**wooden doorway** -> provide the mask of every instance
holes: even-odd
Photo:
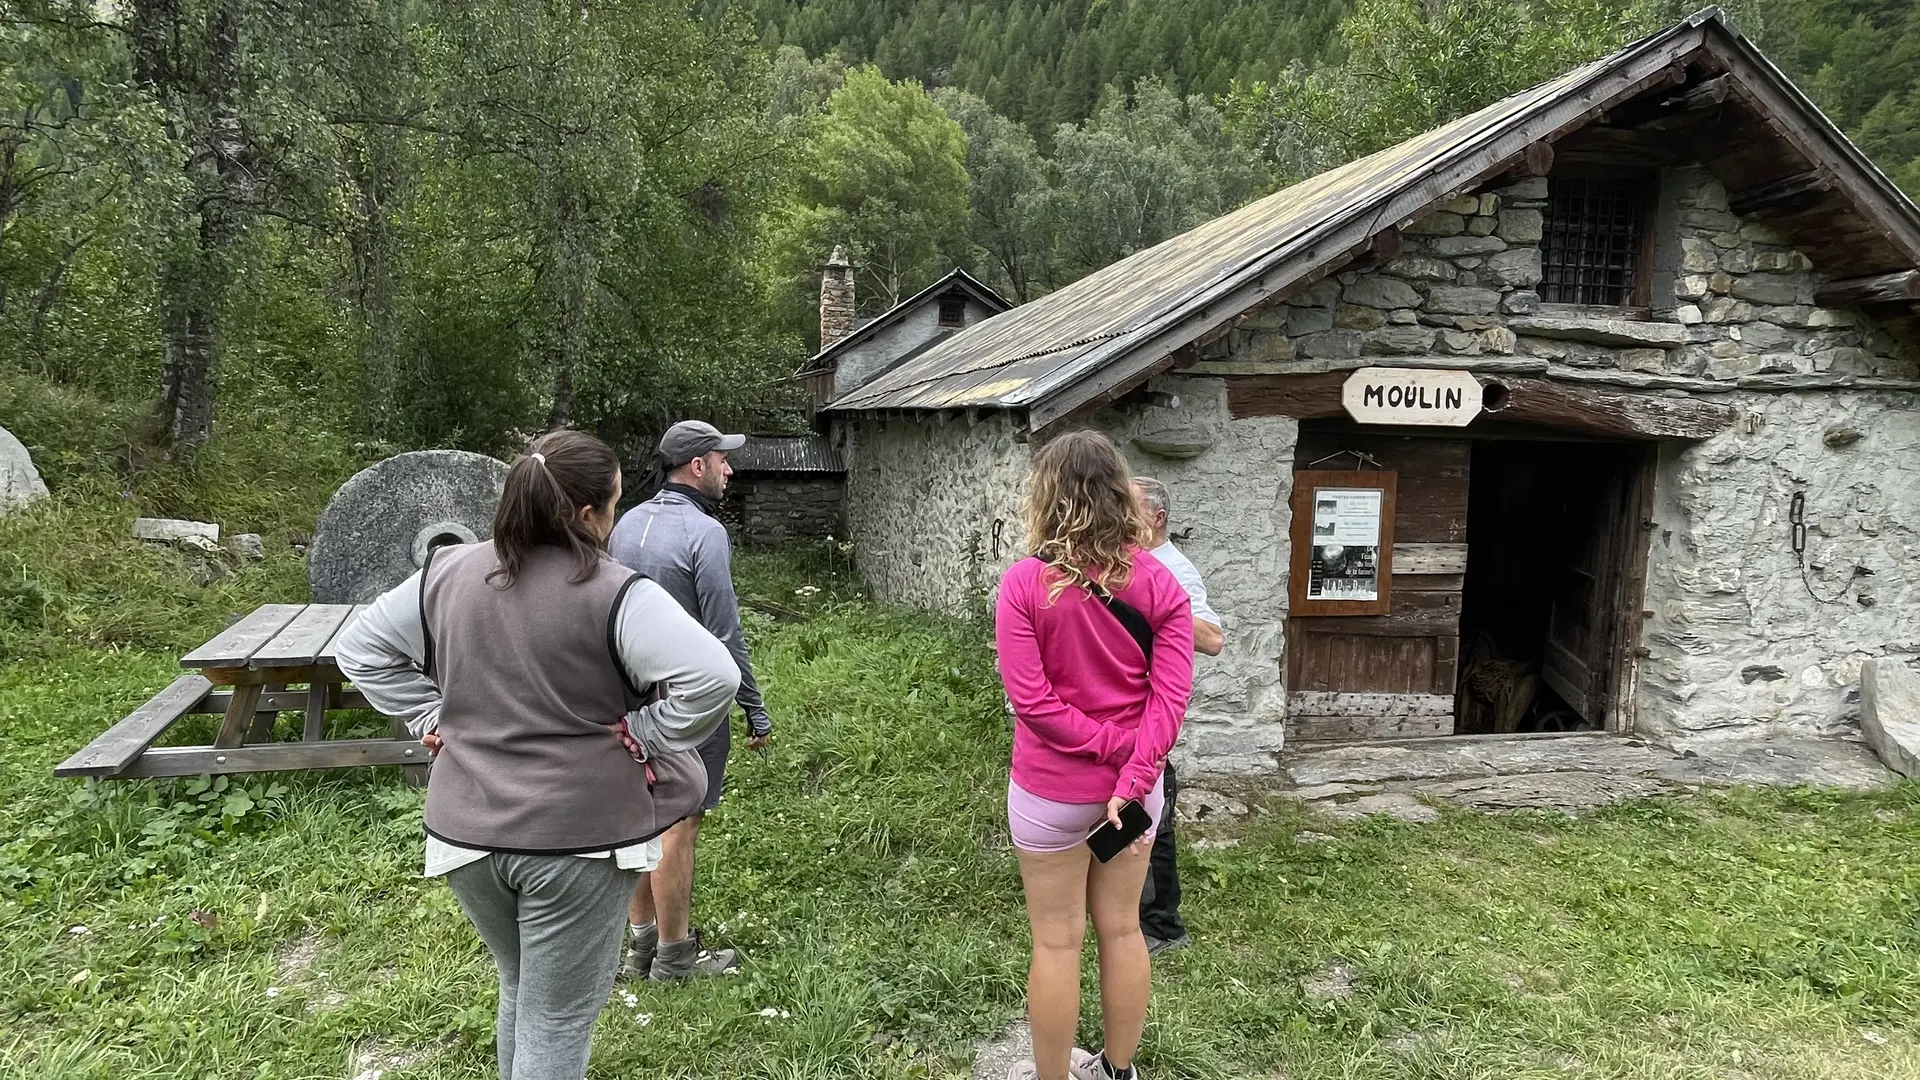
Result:
[[[1384,614],[1291,617],[1287,625],[1288,739],[1305,743],[1367,741],[1466,734],[1624,729],[1632,653],[1638,642],[1652,480],[1652,443],[1571,440],[1548,435],[1418,434],[1325,421],[1303,423],[1295,456],[1296,471],[1380,469],[1398,474],[1389,599]]]

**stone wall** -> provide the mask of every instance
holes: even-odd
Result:
[[[729,501],[736,501],[739,536],[747,545],[772,546],[798,540],[816,539],[844,533],[842,518],[845,482],[841,476],[830,474],[751,474],[732,480]]]
[[[1269,769],[1282,742],[1285,711],[1282,659],[1287,601],[1287,545],[1296,421],[1280,417],[1230,420],[1222,380],[1165,376],[1154,380],[1152,388],[1178,395],[1178,408],[1107,409],[1095,415],[1093,424],[1116,439],[1136,474],[1155,476],[1169,487],[1171,532],[1191,531],[1188,538],[1174,540],[1201,573],[1211,604],[1222,617],[1226,642],[1220,657],[1197,657],[1195,685],[1187,726],[1175,758],[1201,761],[1212,772]],[[1143,445],[1207,445],[1197,456],[1181,460],[1161,457],[1144,450]]]
[[[1376,269],[1338,274],[1253,314],[1203,353],[1208,360],[1260,365],[1350,360],[1371,356],[1526,357],[1568,370],[1607,369],[1740,385],[1740,380],[1823,374],[1912,378],[1920,374],[1920,362],[1856,312],[1813,307],[1814,288],[1825,279],[1773,229],[1728,212],[1726,191],[1703,169],[1675,169],[1661,178],[1650,320],[1629,320],[1543,307],[1538,290],[1548,181],[1539,179],[1452,201],[1407,228],[1402,255]]]
[[[1658,479],[1646,603],[1645,648],[1634,701],[1636,730],[1659,739],[1674,740],[1757,725],[1826,733],[1856,728],[1860,666],[1871,656],[1920,657],[1920,404],[1913,393],[1740,394],[1743,418],[1735,429],[1699,445],[1663,452]],[[1794,491],[1805,492],[1806,580],[1790,547],[1789,509]]]
[[[1011,417],[992,413],[981,420],[856,420],[847,427],[846,521],[857,569],[870,592],[877,598],[952,612],[962,611],[987,592],[1025,546],[1019,506],[1030,460],[1027,443],[1016,440]]]

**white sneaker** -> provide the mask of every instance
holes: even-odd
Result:
[[[1076,1048],[1071,1052],[1070,1073],[1074,1080],[1107,1080],[1107,1075],[1102,1063],[1102,1056]],[[1133,1073],[1134,1080],[1141,1080],[1141,1072],[1136,1064]]]
[[[1008,1071],[1008,1080],[1038,1080],[1038,1075],[1037,1067],[1032,1060],[1024,1060],[1015,1063]]]

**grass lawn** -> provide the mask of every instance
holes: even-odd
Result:
[[[1867,796],[1745,791],[1627,805],[1581,820],[1449,813],[1439,825],[1326,825],[1280,802],[1222,832],[1238,846],[1182,853],[1194,947],[1161,962],[1142,1064],[1151,1078],[1920,1077],[1919,787]],[[49,776],[52,765],[172,678],[175,651],[64,645],[16,655],[0,678],[0,1077],[345,1077],[386,1064],[385,1080],[490,1074],[492,969],[444,885],[419,879],[421,798],[394,771],[104,784],[93,790]],[[1006,720],[982,636],[970,627],[793,590],[825,579],[792,560],[750,560],[750,591],[812,609],[806,623],[749,622],[778,734],[765,757],[737,750],[727,801],[703,834],[697,921],[749,960],[739,977],[695,987],[618,991],[596,1034],[595,1077],[884,1077],[965,1075],[972,1046],[1021,1012],[1025,937],[1015,866],[1003,832]],[[1341,965],[1352,984],[1328,997],[1306,993],[1303,982]]]

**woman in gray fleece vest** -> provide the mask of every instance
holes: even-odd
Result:
[[[438,549],[419,572],[377,601],[341,636],[338,665],[378,710],[403,721],[436,755],[427,792],[425,874],[444,877],[496,962],[499,974],[497,1045],[502,1080],[583,1080],[594,1019],[607,1001],[618,968],[625,910],[639,874],[658,864],[661,833],[701,804],[707,775],[694,749],[725,719],[740,677],[729,651],[661,588],[605,556],[621,486],[618,459],[604,443],[580,432],[557,431],[539,438],[509,470],[489,541]]]

